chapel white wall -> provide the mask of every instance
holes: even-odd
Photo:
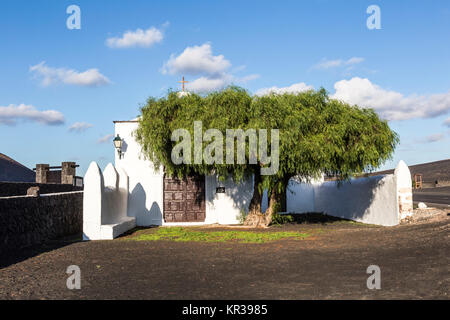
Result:
[[[134,138],[133,133],[138,127],[138,122],[124,122],[115,124],[115,135],[119,134],[123,141],[123,148],[122,146],[123,155],[121,160],[116,151],[115,156],[115,163],[117,168],[122,168],[127,172],[129,179],[128,215],[136,218],[136,223],[138,226],[163,225],[163,170],[156,171],[151,162],[145,159],[141,152],[141,147]]]
[[[248,212],[249,205],[253,194],[253,177],[244,179],[239,183],[234,182],[231,177],[223,181],[219,181],[218,176],[206,176],[206,219],[205,223],[234,224],[238,224],[241,213],[241,210]],[[216,187],[225,187],[225,193],[216,193]]]

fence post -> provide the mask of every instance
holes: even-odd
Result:
[[[103,201],[104,183],[103,176],[99,167],[96,162],[91,162],[84,179],[83,206],[83,240],[96,240],[101,238],[101,222],[103,206]]]
[[[36,183],[48,183],[48,176],[49,168],[49,164],[36,164]]]
[[[398,216],[400,220],[408,216],[412,215],[413,211],[412,186],[411,174],[409,169],[405,162],[402,159],[398,164],[394,172],[396,180],[397,187],[398,209]]]
[[[73,184],[73,181],[76,174],[76,166],[75,168],[76,163],[74,162],[62,162],[61,177],[61,184]]]

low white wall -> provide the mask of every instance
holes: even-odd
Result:
[[[286,206],[287,212],[316,212],[314,199],[315,195],[315,190],[314,186],[319,185],[323,182],[323,178],[313,180],[309,183],[303,183],[298,180],[294,178],[289,181],[288,189],[286,195]]]
[[[125,171],[122,169],[117,170],[112,164],[108,164],[103,173],[101,171],[96,162],[92,162],[89,167],[84,178],[83,209],[83,240],[90,240],[112,239],[135,226],[135,217],[127,217],[128,187],[128,177]]]
[[[103,173],[104,181],[104,185],[102,201],[103,201],[102,216],[102,224],[112,224],[122,220],[123,218],[127,216],[128,191],[129,185],[129,180],[125,171],[121,167],[118,171],[110,162],[106,167]]]
[[[298,179],[294,178],[289,181],[288,188],[286,192],[286,212],[298,213],[315,212],[314,199],[314,186],[323,182],[323,177],[319,179],[313,179],[308,183],[304,183],[299,181]],[[262,199],[261,210],[263,213],[267,210],[269,202],[267,190],[264,190]]]
[[[396,179],[394,175],[387,175],[356,179],[342,183],[339,187],[337,182],[325,182],[314,187],[314,199],[315,211],[325,213],[334,216],[371,224],[390,226],[398,224],[398,209],[396,193]]]
[[[100,239],[100,231],[102,220],[101,212],[102,213],[104,204],[102,195],[104,190],[104,181],[102,173],[96,162],[92,162],[89,167],[84,177],[83,209],[83,240],[93,240]]]
[[[355,179],[345,182],[340,183],[334,181],[314,183],[311,184],[290,182],[290,189],[295,193],[287,192],[287,211],[293,213],[316,212],[322,212],[334,216],[353,220],[366,223],[387,226],[393,226],[398,224],[400,219],[412,212],[412,194],[411,181],[409,169],[403,161],[400,161],[393,175],[377,176]]]

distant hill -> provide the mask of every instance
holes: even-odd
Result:
[[[0,181],[21,182],[35,182],[35,172],[16,161],[5,155],[0,152]]]
[[[412,179],[414,182],[414,174],[422,174],[423,183],[429,184],[433,184],[437,181],[450,181],[450,159],[445,159],[447,160],[443,160],[415,165],[410,165],[409,168],[411,172]],[[375,175],[388,174],[392,174],[394,171],[394,169],[388,170],[375,172],[368,174],[371,176]]]

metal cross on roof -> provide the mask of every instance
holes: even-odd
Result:
[[[185,89],[185,83],[187,83],[190,81],[185,81],[184,75],[182,78],[182,81],[179,81],[179,83],[182,83],[182,90],[184,93]]]

